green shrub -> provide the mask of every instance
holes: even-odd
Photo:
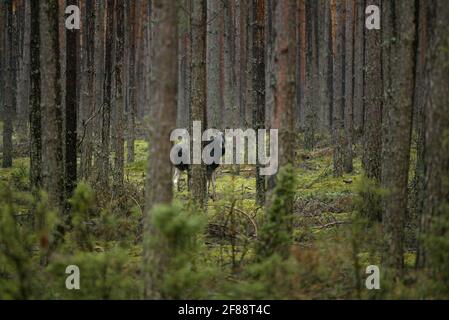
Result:
[[[292,242],[292,216],[294,192],[296,183],[293,166],[289,165],[280,169],[277,178],[276,186],[274,190],[272,201],[270,206],[266,212],[266,217],[262,227],[256,248],[256,255],[261,259],[268,257],[274,254],[278,254],[287,258],[289,251],[289,247]]]
[[[177,205],[162,205],[154,207],[151,213],[153,229],[147,243],[150,257],[147,261],[148,265],[145,265],[146,272],[150,274],[152,289],[152,296],[168,299],[174,299],[199,298],[204,294],[203,283],[209,271],[207,267],[202,264],[200,253],[201,249],[199,238],[203,232],[205,225],[205,221],[204,217],[194,213],[187,212]]]

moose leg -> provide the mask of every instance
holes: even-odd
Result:
[[[173,179],[173,184],[178,191],[180,191],[179,188],[179,182],[180,174],[180,170],[179,170],[176,168],[174,168]]]

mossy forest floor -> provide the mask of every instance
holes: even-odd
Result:
[[[353,172],[342,177],[334,177],[332,171],[332,150],[326,147],[307,152],[302,150],[297,153],[297,165],[295,169],[297,181],[294,205],[294,244],[291,249],[291,257],[287,262],[274,257],[265,261],[258,261],[254,256],[254,247],[264,221],[265,208],[255,205],[255,187],[254,168],[248,164],[239,167],[221,166],[218,171],[216,185],[216,199],[208,202],[207,217],[199,239],[200,246],[192,251],[193,256],[180,258],[195,261],[168,266],[162,285],[167,298],[264,298],[292,299],[341,298],[370,298],[385,295],[365,289],[366,267],[380,263],[380,234],[378,226],[365,227],[354,218],[358,187],[362,172],[359,158],[355,159]],[[98,195],[93,185],[92,201],[85,200],[92,208],[88,209],[86,226],[65,235],[65,241],[52,257],[41,276],[35,274],[36,279],[30,281],[29,295],[33,298],[108,298],[126,299],[142,297],[142,227],[146,162],[148,147],[146,142],[137,140],[135,162],[126,165],[126,196],[122,199],[113,199]],[[0,170],[0,183],[14,189],[14,214],[19,217],[29,212],[31,195],[28,188],[29,158],[15,158],[13,168]],[[14,267],[6,256],[0,258],[6,264],[0,271],[0,289],[2,282],[6,289],[0,291],[0,297],[11,298],[20,294],[20,284],[15,282]],[[63,269],[67,264],[78,264],[82,270],[83,291],[72,291],[64,290],[65,275]],[[188,207],[189,200],[185,174],[180,181],[180,190],[175,190],[175,202],[182,208]],[[39,269],[40,249],[36,249],[29,260],[23,258],[28,268],[36,273]],[[409,270],[413,268],[415,256],[411,249],[406,256],[406,263]],[[408,297],[401,286],[392,293],[395,297]],[[24,235],[26,241],[36,242]],[[2,278],[2,273],[12,275]],[[90,243],[80,247],[79,243]],[[21,244],[11,244],[17,246],[23,249]]]

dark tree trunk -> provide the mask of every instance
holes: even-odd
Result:
[[[80,123],[79,140],[81,144],[80,165],[80,177],[87,180],[91,177],[92,169],[92,162],[94,143],[94,125],[97,118],[97,113],[95,110],[94,82],[95,78],[94,60],[95,44],[95,19],[97,19],[93,1],[86,1],[83,10],[84,26],[82,29],[83,34],[82,59],[82,66],[83,72],[81,76],[80,93],[81,104],[79,109],[80,111]]]
[[[265,127],[265,0],[254,0],[252,8],[253,10],[254,24],[252,27],[252,36],[253,40],[252,51],[252,59],[253,63],[252,68],[253,79],[252,83],[253,87],[252,91],[253,95],[252,101],[254,102],[253,113],[254,129],[257,130]],[[256,203],[262,206],[265,202],[265,176],[260,175],[260,164],[256,164]],[[257,143],[256,150],[257,153],[259,148],[265,148],[265,143],[261,146]]]
[[[114,157],[114,194],[118,195],[123,191],[124,177],[124,105],[125,101],[124,98],[124,83],[123,79],[124,75],[124,47],[125,27],[124,23],[125,5],[123,1],[119,0],[115,0],[116,24],[116,31],[115,62],[115,84],[116,88],[115,97],[115,116],[114,120],[115,132],[115,140],[114,144],[115,148]]]
[[[78,95],[78,81],[77,76],[78,66],[77,62],[78,54],[78,41],[77,36],[78,30],[74,29],[70,30],[66,28],[66,79],[65,83],[66,87],[65,102],[65,175],[65,180],[64,178],[66,199],[70,198],[76,185],[77,175],[77,111],[78,103],[77,99]],[[78,0],[66,0],[66,6],[73,5],[78,5]]]
[[[4,66],[5,72],[4,86],[3,117],[3,154],[2,167],[7,168],[11,167],[13,162],[13,140],[12,142],[13,130],[14,96],[15,89],[14,84],[14,43],[13,12],[13,1],[8,1],[4,4],[5,10],[5,48]]]
[[[105,68],[105,18],[105,9],[106,3],[102,3],[99,1],[95,1],[95,34],[94,41],[95,39],[94,56],[94,100],[95,105],[94,109],[93,128],[93,134],[94,146],[93,150],[95,163],[95,175],[92,177],[94,182],[98,183],[102,174],[100,170],[102,165],[101,163],[102,119],[102,115],[104,112],[104,90]]]
[[[38,190],[42,185],[42,137],[41,114],[41,99],[40,76],[40,33],[39,10],[39,5],[37,1],[30,1],[31,21],[30,62],[30,129],[30,183],[33,190]]]
[[[103,99],[103,103],[101,115],[101,142],[98,166],[99,174],[99,184],[102,191],[106,193],[109,192],[109,183],[110,163],[109,159],[110,147],[111,112],[112,102],[112,86],[113,68],[112,53],[114,42],[114,4],[113,0],[107,0],[106,27],[105,58],[105,65]]]
[[[305,121],[304,145],[307,150],[312,150],[316,144],[315,137],[317,132],[318,114],[318,78],[318,58],[317,35],[317,4],[316,0],[307,0],[305,8],[306,16],[306,22],[305,26],[306,30],[306,39],[300,39],[300,41],[304,41],[306,45],[306,83],[304,111]]]
[[[359,66],[365,66],[365,63],[370,63],[370,61],[365,62],[365,40],[367,36],[365,35],[367,31],[365,25],[365,0],[357,0],[355,3],[355,19],[354,42],[354,84],[353,82],[354,90],[353,110],[354,126],[354,142],[360,142],[363,136],[364,124],[364,78],[365,68]],[[378,98],[379,99],[383,98],[382,97],[381,93]],[[379,62],[380,58],[378,58]]]

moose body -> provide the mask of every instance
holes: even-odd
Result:
[[[225,139],[223,133],[220,133],[216,135],[210,140],[202,142],[203,151],[206,147],[210,147],[210,156],[212,159],[211,163],[206,164],[207,192],[209,193],[210,186],[212,186],[212,194],[213,200],[215,197],[215,189],[216,169],[220,166],[221,160],[220,162],[221,157],[225,154]],[[185,142],[174,145],[174,152],[177,153],[179,158],[181,158],[180,163],[174,165],[173,184],[178,187],[179,180],[181,172],[185,171],[190,172],[190,166],[189,155],[182,153],[186,150],[190,150],[186,147]]]

